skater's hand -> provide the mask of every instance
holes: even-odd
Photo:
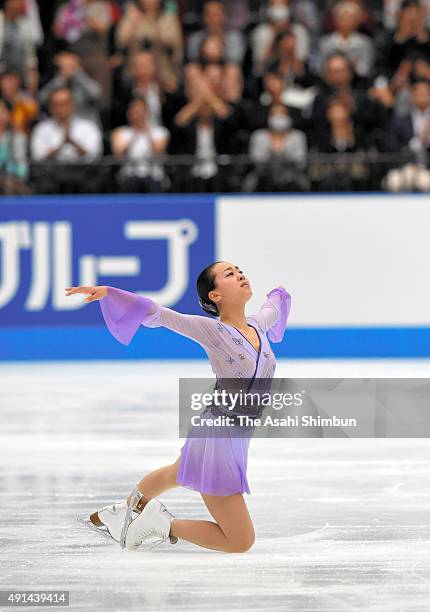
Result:
[[[78,287],[71,287],[65,288],[66,296],[68,296],[77,293],[84,294],[89,296],[83,301],[88,303],[90,302],[99,300],[106,296],[108,292],[107,286],[80,286]]]

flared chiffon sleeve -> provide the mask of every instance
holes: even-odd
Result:
[[[197,342],[206,348],[212,348],[219,344],[218,332],[215,320],[200,315],[184,314],[163,306],[149,298],[118,288],[107,286],[108,292],[106,296],[99,301],[102,313],[108,329],[117,340],[123,344],[128,345],[136,333],[140,325],[148,327],[165,327]]]
[[[269,340],[276,343],[282,341],[291,307],[291,296],[285,288],[278,287],[271,290],[266,296],[266,300],[260,309],[257,317],[260,325],[264,332],[267,332]]]

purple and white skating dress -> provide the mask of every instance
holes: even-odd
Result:
[[[197,342],[205,349],[217,379],[240,378],[273,378],[276,366],[276,361],[269,342],[282,342],[291,305],[291,295],[282,287],[274,288],[266,295],[266,299],[258,313],[246,317],[248,324],[256,329],[260,342],[258,352],[253,346],[236,328],[208,316],[181,313],[161,305],[146,297],[113,287],[108,286],[108,294],[99,301],[103,316],[111,333],[120,342],[128,346],[141,324],[147,327],[165,327]],[[208,437],[188,437],[182,447],[176,483],[205,494],[225,496],[237,493],[250,493],[247,477],[247,465],[250,436],[235,437],[231,436],[223,437],[208,435]]]

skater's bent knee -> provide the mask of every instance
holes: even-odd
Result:
[[[241,553],[246,552],[251,549],[255,541],[255,536],[253,535],[248,538],[238,541],[229,543],[227,548],[227,552],[237,553]]]

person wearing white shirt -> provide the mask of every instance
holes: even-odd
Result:
[[[33,162],[48,162],[41,174],[45,174],[45,179],[50,179],[50,190],[63,187],[67,192],[69,187],[74,190],[80,186],[91,188],[91,185],[87,185],[85,167],[90,162],[97,160],[103,152],[102,135],[99,126],[93,121],[75,115],[75,105],[72,92],[66,86],[52,91],[49,97],[49,107],[51,118],[41,121],[33,130],[31,141],[31,155]],[[53,163],[62,164],[57,168]],[[71,168],[66,168],[69,163]]]
[[[370,75],[373,69],[374,55],[374,45],[369,37],[356,31],[363,20],[363,12],[359,5],[349,0],[344,0],[335,5],[333,10],[335,19],[336,30],[332,33],[322,37],[319,44],[318,54],[316,56],[317,70],[322,73],[325,62],[328,57],[336,51],[340,51],[346,55],[352,64],[356,73],[362,77],[366,77]]]
[[[162,185],[167,181],[162,164],[156,158],[165,153],[170,135],[168,130],[163,126],[151,124],[148,117],[148,109],[144,100],[140,98],[131,101],[127,110],[128,125],[113,130],[111,143],[113,155],[123,162],[118,177],[120,186],[123,191],[132,192],[157,192],[162,190]]]

